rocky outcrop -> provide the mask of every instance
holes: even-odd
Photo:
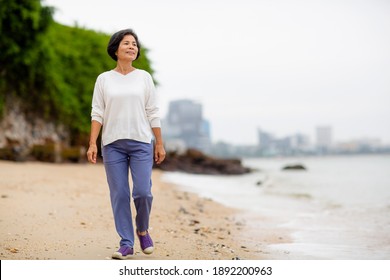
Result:
[[[7,160],[21,161],[30,160],[37,160],[50,162],[77,161],[81,158],[81,153],[85,153],[81,147],[68,147],[69,133],[65,127],[43,119],[39,117],[30,114],[21,109],[20,102],[13,100],[6,107],[4,114],[0,120],[0,159]]]
[[[194,149],[188,149],[184,154],[178,154],[174,152],[169,153],[163,163],[159,165],[155,165],[155,169],[156,168],[166,171],[179,171],[196,174],[223,175],[236,175],[243,174],[251,172],[251,168],[244,167],[239,159],[222,159],[216,158],[206,155],[199,151]]]
[[[282,170],[306,170],[306,167],[304,165],[300,164],[289,164],[291,165],[287,165],[282,168]]]

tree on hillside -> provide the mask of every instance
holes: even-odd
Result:
[[[7,86],[11,86],[12,82],[19,83],[21,75],[29,75],[29,72],[33,66],[34,58],[34,51],[39,43],[39,38],[48,28],[52,21],[52,8],[41,6],[40,0],[0,0],[0,51],[0,75],[2,82],[7,82]]]

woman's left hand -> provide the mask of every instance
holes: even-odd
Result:
[[[155,145],[154,154],[155,163],[157,164],[161,164],[164,161],[166,154],[163,144],[156,143]]]

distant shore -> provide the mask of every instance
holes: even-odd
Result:
[[[117,249],[119,239],[115,231],[103,164],[54,164],[34,162],[19,163],[4,161],[0,161],[0,180],[1,242],[0,255],[1,259],[58,259],[62,260],[73,259],[88,259],[93,260],[110,259],[112,252]],[[134,259],[197,259],[201,260],[224,259],[287,259],[292,256],[268,251],[266,245],[288,241],[288,233],[276,229],[272,222],[260,217],[252,217],[238,210],[225,207],[209,199],[201,198],[194,194],[180,191],[176,186],[162,182],[160,178],[163,171],[153,170],[153,186],[154,202],[151,218],[150,232],[156,244],[156,250],[151,256],[142,255],[138,243],[136,242]],[[263,229],[251,227],[252,218],[264,225]]]

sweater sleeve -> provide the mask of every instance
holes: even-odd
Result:
[[[105,106],[104,101],[103,91],[102,80],[100,76],[99,76],[96,81],[94,89],[92,103],[91,120],[93,120],[97,121],[103,125],[103,124],[104,118],[103,120]]]
[[[161,127],[161,119],[160,121],[158,102],[155,88],[151,75],[147,72],[146,79],[146,102],[145,109],[147,117],[151,127]]]

